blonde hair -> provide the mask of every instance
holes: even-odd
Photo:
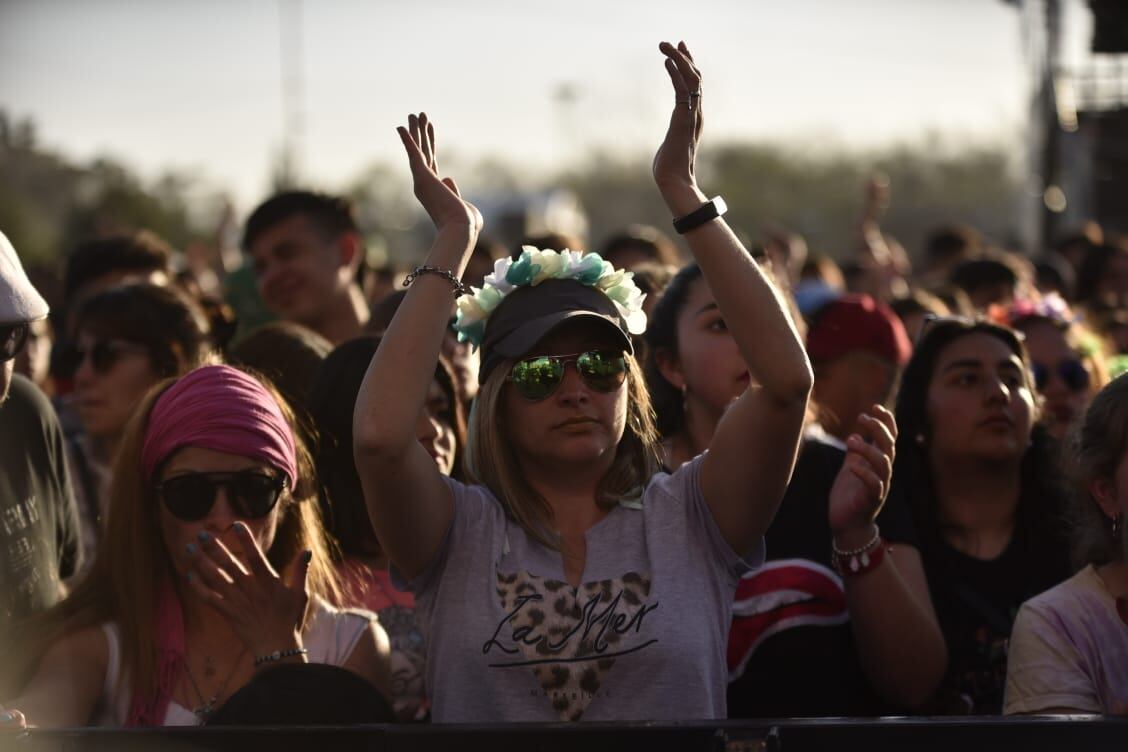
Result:
[[[479,391],[472,408],[465,461],[466,476],[470,483],[486,486],[501,503],[508,516],[521,526],[530,537],[551,548],[560,549],[559,537],[553,532],[551,506],[528,482],[521,471],[510,436],[504,398],[506,384],[513,360],[504,360],[494,368]],[[598,486],[596,501],[600,507],[611,508],[625,496],[641,492],[649,480],[660,468],[658,436],[654,412],[642,373],[634,357],[626,354],[628,399],[626,427],[612,465]]]
[[[110,621],[120,629],[123,675],[128,677],[131,686],[157,689],[157,646],[155,623],[157,598],[164,580],[176,577],[159,528],[157,498],[151,484],[143,477],[140,458],[152,408],[160,396],[179,379],[171,378],[154,386],[140,403],[125,432],[114,465],[104,531],[91,570],[64,601],[16,626],[1,659],[8,668],[0,696],[13,696],[21,690],[48,649],[66,635]],[[311,604],[315,598],[340,603],[340,588],[322,526],[312,460],[296,429],[293,411],[272,385],[263,384],[278,404],[294,434],[299,476],[293,489],[285,491],[279,501],[279,519],[274,539],[266,557],[279,572],[303,550],[312,551],[307,580]]]

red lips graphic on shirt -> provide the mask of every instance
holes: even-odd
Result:
[[[806,559],[782,559],[768,562],[762,567],[744,576],[738,585],[733,608],[733,618],[728,645],[727,661],[730,682],[740,677],[756,649],[770,636],[801,626],[824,626],[841,624],[850,621],[841,577],[827,567]]]

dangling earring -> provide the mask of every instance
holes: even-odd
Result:
[[[1123,515],[1122,513],[1118,513],[1111,519],[1111,531],[1113,539],[1119,539],[1122,531]]]

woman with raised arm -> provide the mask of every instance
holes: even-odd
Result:
[[[790,478],[812,379],[805,351],[775,291],[722,219],[723,202],[706,200],[695,180],[694,163],[701,130],[701,77],[685,44],[661,44],[676,101],[668,133],[653,163],[656,183],[726,314],[754,383],[730,408],[705,452],[672,474],[658,472],[658,448],[650,403],[629,337],[645,326],[640,297],[629,274],[615,270],[597,255],[527,249],[517,261],[501,260],[480,291],[460,299],[459,329],[482,348],[481,388],[471,417],[466,486],[442,476],[415,438],[415,424],[441,345],[451,293],[481,227],[480,215],[436,169],[433,127],[422,114],[399,131],[411,164],[416,194],[436,225],[438,236],[373,360],[358,400],[354,426],[356,459],[374,528],[396,571],[413,591],[429,631],[428,683],[436,722],[724,718],[725,714],[725,641],[738,577],[762,560],[761,540]]]

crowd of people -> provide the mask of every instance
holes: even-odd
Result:
[[[1128,714],[1128,380],[1128,246],[1091,225],[1036,259],[994,248],[968,227],[933,232],[914,271],[908,252],[880,227],[887,186],[875,179],[846,260],[809,254],[800,236],[777,233],[748,248],[696,181],[695,160],[702,138],[702,76],[687,46],[660,45],[675,104],[652,173],[691,259],[657,229],[632,226],[591,250],[568,236],[532,238],[509,251],[486,238],[481,214],[437,165],[435,124],[421,112],[399,129],[419,202],[436,227],[434,243],[397,292],[377,283],[348,200],[299,190],[272,196],[247,217],[242,243],[262,301],[277,320],[238,335],[231,306],[173,268],[174,250],[148,231],[93,239],[67,254],[62,297],[52,314],[3,234],[0,243],[0,734],[32,727],[298,723],[615,721],[909,714]]]

